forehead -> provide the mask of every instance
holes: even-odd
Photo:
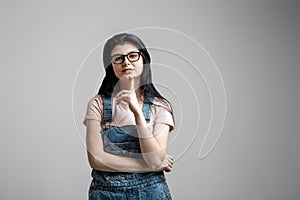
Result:
[[[111,55],[122,54],[126,54],[132,51],[138,51],[138,48],[134,45],[130,43],[123,43],[125,44],[116,45],[112,50]]]

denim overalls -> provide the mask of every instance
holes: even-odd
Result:
[[[134,173],[120,172],[106,172],[92,169],[92,176],[93,179],[89,191],[89,200],[101,200],[103,199],[108,200],[112,199],[133,200],[171,200],[171,195],[165,179],[163,171],[159,172]],[[108,125],[105,125],[101,132],[103,141],[104,151],[120,156],[138,158],[142,159],[142,156],[136,129],[136,125],[128,125],[120,127]],[[102,96],[103,104],[103,118],[104,124],[112,120],[112,101],[111,97],[106,97]],[[146,120],[149,121],[151,113],[151,105],[154,98],[145,98],[143,109],[143,113]]]

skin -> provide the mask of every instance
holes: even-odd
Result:
[[[142,111],[143,97],[136,88],[138,88],[140,80],[140,76],[143,70],[143,59],[141,55],[139,60],[135,62],[131,62],[125,57],[124,63],[118,64],[112,64],[115,75],[119,78],[120,84],[120,92],[117,93],[115,97],[117,103],[123,102],[127,103],[129,108],[134,115],[141,149],[144,160],[127,157],[122,157],[107,153],[103,151],[102,139],[99,133],[101,129],[99,122],[95,120],[87,120],[87,147],[90,166],[94,169],[105,171],[110,171],[114,172],[118,171],[127,172],[138,172],[159,171],[163,170],[169,172],[172,170],[174,158],[166,153],[166,149],[170,127],[165,124],[155,124],[153,128],[153,132],[150,132]],[[125,43],[120,45],[116,45],[112,50],[111,55],[121,54],[126,55],[130,52],[139,50],[132,43]]]

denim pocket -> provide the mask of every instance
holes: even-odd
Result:
[[[160,182],[155,184],[154,184],[144,188],[139,191],[139,196],[142,198],[140,199],[155,200],[172,200],[170,192],[168,187],[166,183],[167,182]]]
[[[89,191],[89,200],[108,200],[123,199],[127,199],[127,196],[126,192],[118,192],[116,193],[108,191],[98,190],[93,190]]]

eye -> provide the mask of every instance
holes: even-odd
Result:
[[[113,62],[118,63],[122,62],[122,60],[123,60],[121,55],[115,55],[117,56],[113,56]]]
[[[128,56],[130,60],[134,60],[138,58],[139,54],[140,53],[134,52],[133,52],[128,55]]]

